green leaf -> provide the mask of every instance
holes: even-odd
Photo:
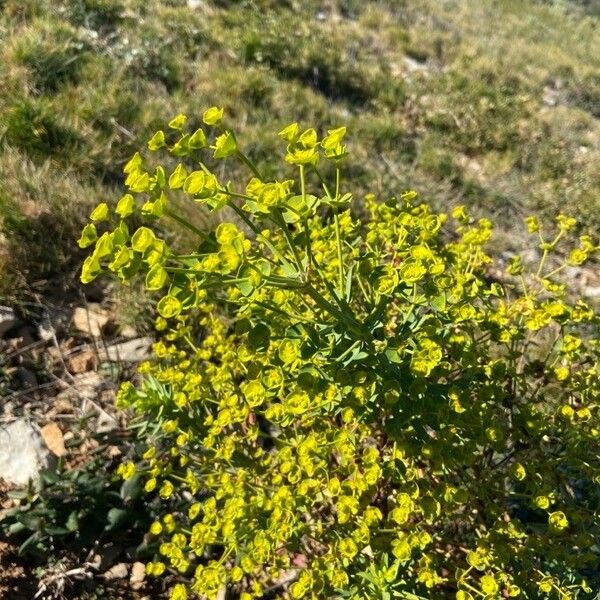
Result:
[[[170,148],[169,152],[175,156],[180,157],[189,155],[190,151],[189,144],[190,134],[185,134]]]
[[[165,187],[167,182],[165,169],[162,165],[158,165],[155,170],[154,180],[156,180],[156,184],[161,190]]]
[[[354,269],[354,265],[351,265],[346,274],[345,291],[345,298],[346,302],[350,302],[352,291],[353,273]]]
[[[299,133],[299,126],[297,122],[294,122],[281,130],[277,135],[287,142],[291,143],[295,142],[298,137]]]
[[[93,256],[88,256],[85,260],[82,267],[82,271],[80,277],[81,282],[85,284],[89,283],[95,279],[102,271],[100,264],[97,258]]]
[[[18,551],[20,555],[24,554],[35,544],[40,541],[42,535],[38,532],[34,532],[33,534],[26,539],[20,547]]]
[[[62,481],[62,477],[58,472],[51,470],[45,470],[39,475],[45,484],[49,485],[58,483]]]
[[[47,535],[54,536],[63,536],[68,534],[71,533],[68,528],[58,526],[50,525],[45,528],[45,532]]]
[[[203,122],[208,125],[215,125],[219,124],[222,120],[224,113],[224,109],[221,107],[213,106],[206,110],[203,114]]]
[[[6,530],[8,534],[8,536],[13,536],[17,535],[21,533],[27,529],[25,525],[24,524],[19,522],[15,522],[10,525]]]
[[[129,515],[129,511],[125,509],[115,508],[111,508],[107,514],[107,524],[105,527],[105,531],[112,531],[120,527],[127,522]]]
[[[88,247],[96,241],[97,237],[97,231],[95,225],[91,224],[87,224],[83,229],[80,237],[77,243],[80,248],[84,248]]]
[[[160,315],[165,318],[171,318],[176,316],[180,313],[182,309],[182,305],[180,301],[175,297],[170,295],[166,295],[160,300],[157,305],[157,309]]]
[[[187,193],[191,195],[195,195],[199,193],[204,189],[206,182],[206,174],[202,171],[194,171],[186,178],[183,184],[183,190]]]
[[[154,291],[158,290],[164,287],[168,282],[168,276],[167,272],[160,264],[156,264],[151,268],[147,274],[145,281],[146,288],[149,290]]]
[[[402,362],[402,359],[397,349],[392,348],[388,348],[387,350],[386,348],[385,354],[389,361],[393,363],[398,364]]]
[[[9,490],[6,494],[8,498],[20,500],[25,499],[29,496],[29,491],[27,490]]]
[[[115,211],[121,218],[125,218],[130,215],[136,210],[137,206],[136,202],[134,198],[131,194],[126,194],[118,201]]]
[[[129,181],[128,185],[130,190],[139,193],[141,193],[149,190],[150,184],[150,178],[148,173],[144,172],[140,172],[137,176],[133,177],[131,181]]]
[[[143,493],[143,488],[141,484],[141,478],[139,474],[137,474],[125,481],[124,481],[121,487],[119,495],[120,495],[120,498],[126,501],[138,499]]]
[[[107,204],[103,202],[97,205],[91,213],[90,218],[93,221],[99,222],[107,220],[109,218],[110,212],[109,208]]]
[[[255,288],[255,287],[249,279],[243,279],[237,283],[237,286],[243,295],[247,297],[251,295]]]
[[[431,307],[437,312],[443,312],[446,308],[446,295],[447,294],[443,293],[435,297],[430,300]]]
[[[139,170],[143,164],[143,160],[138,151],[132,157],[126,164],[123,169],[124,174],[129,174]]]
[[[110,256],[112,253],[114,248],[111,234],[106,232],[97,240],[94,252],[95,259],[99,259],[104,258]]]
[[[158,130],[152,137],[148,142],[148,146],[149,150],[154,151],[158,150],[166,145],[165,136],[164,132],[162,130]]]
[[[257,351],[266,351],[270,343],[270,330],[264,323],[257,323],[248,334],[248,343],[251,349]]]
[[[326,150],[334,150],[338,146],[339,146],[346,133],[346,127],[342,127],[332,130],[328,130],[328,134],[321,142],[321,146]]]
[[[228,131],[217,137],[215,141],[213,158],[225,158],[235,153],[237,149],[237,143],[233,132]]]
[[[136,251],[142,253],[146,251],[152,244],[154,242],[155,238],[153,231],[146,227],[140,227],[133,235],[131,240],[132,248]]]
[[[123,245],[116,253],[113,260],[109,263],[108,267],[111,271],[116,272],[128,265],[132,259],[133,254],[131,250]]]
[[[200,128],[193,133],[189,139],[188,146],[193,149],[201,149],[207,147],[208,145],[207,139],[204,131]]]
[[[69,515],[66,522],[66,528],[71,532],[76,532],[79,528],[79,520],[78,511],[72,511]]]
[[[178,130],[184,129],[183,128],[187,120],[187,116],[183,114],[180,113],[169,122],[168,126],[173,129]]]
[[[182,187],[188,176],[187,170],[185,168],[182,164],[178,164],[174,171],[172,173],[169,178],[169,187],[172,189],[178,189]]]
[[[36,531],[40,529],[42,522],[40,516],[32,512],[21,512],[17,517],[17,521],[24,525],[28,529],[32,531]]]

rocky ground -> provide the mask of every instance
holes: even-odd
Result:
[[[0,518],[24,500],[14,497],[47,470],[65,473],[84,467],[91,458],[100,456],[110,465],[127,452],[130,434],[127,429],[127,415],[114,409],[114,395],[120,381],[135,376],[135,365],[149,356],[152,338],[140,335],[131,327],[117,328],[110,310],[97,302],[85,302],[59,307],[38,307],[26,315],[6,306],[0,306],[0,469]],[[43,598],[143,598],[148,592],[143,563],[135,560],[126,543],[100,542],[82,552],[80,548],[61,547],[49,561],[19,555],[19,545],[13,539],[0,537],[0,598],[22,599]]]

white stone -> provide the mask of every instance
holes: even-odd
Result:
[[[78,307],[74,309],[72,320],[74,327],[82,333],[96,337],[101,337],[110,320],[110,314],[98,304],[91,303],[84,307]]]
[[[31,480],[37,479],[40,471],[48,466],[49,453],[45,446],[38,430],[30,423],[23,419],[19,419],[7,425],[0,425],[0,477],[9,483],[17,485],[25,485]]]
[[[118,563],[110,568],[109,570],[104,573],[104,577],[108,580],[125,579],[128,575],[128,565],[125,563]]]
[[[0,306],[0,336],[2,336],[6,333],[11,329],[18,325],[20,322],[16,315],[15,311],[11,308],[6,306]]]
[[[129,362],[136,363],[147,359],[150,355],[150,350],[153,340],[151,337],[143,337],[108,346],[106,349],[100,348],[100,360],[114,362]]]

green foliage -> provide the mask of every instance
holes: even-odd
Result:
[[[241,43],[244,60],[249,63],[259,63],[268,65],[283,77],[296,79],[332,100],[362,106],[385,96],[386,104],[393,108],[402,103],[404,95],[402,82],[393,80],[386,63],[361,47],[360,40],[346,35],[339,35],[335,31],[322,26],[315,31],[315,25],[302,24],[299,28],[296,19],[285,13],[271,13],[266,19],[261,15],[256,15],[253,27],[246,27]],[[327,37],[327,44],[314,44],[313,39],[319,35]],[[290,38],[289,32],[293,30],[295,34]]]
[[[51,179],[68,179],[74,188],[87,184],[108,196],[118,180],[122,163],[158,126],[155,116],[183,110],[192,116],[216,97],[239,119],[239,134],[253,140],[249,153],[266,177],[281,178],[281,167],[269,159],[277,149],[265,130],[297,118],[317,124],[346,121],[359,140],[347,162],[357,197],[418,183],[444,211],[460,199],[476,215],[493,213],[498,227],[510,232],[515,215],[534,210],[549,217],[564,206],[590,231],[598,227],[600,121],[594,117],[599,93],[597,48],[600,30],[569,2],[495,1],[418,2],[337,0],[329,2],[206,1],[194,10],[185,1],[134,0],[5,0],[0,11],[0,27],[3,42],[0,53],[0,137],[2,154],[17,151],[40,166],[47,161]],[[29,200],[25,179],[11,199],[19,211]],[[77,213],[87,209],[88,197],[75,194],[70,200]],[[239,183],[244,177],[240,166],[231,166],[230,179]]]
[[[81,467],[70,469],[60,466],[42,472],[38,481],[30,484],[28,489],[9,492],[9,496],[16,502],[16,507],[3,511],[0,517],[0,530],[14,540],[20,540],[19,552],[40,559],[47,559],[48,555],[66,549],[72,551],[91,546],[109,536],[113,542],[125,541],[129,546],[142,543],[143,537],[152,520],[150,504],[141,501],[141,486],[138,477],[121,483],[112,475],[113,467],[105,456],[96,456]]]
[[[291,123],[278,134],[286,143],[284,178],[268,179],[252,161],[216,106],[203,114],[204,128],[180,113],[148,141],[148,152],[136,153],[125,166],[127,194],[114,206],[100,205],[92,214],[94,233],[88,229],[79,242],[92,248],[81,273],[84,283],[108,272],[125,281],[144,276],[148,290],[157,291],[157,328],[164,338],[154,346],[155,360],[142,365],[143,385],[124,384],[118,396],[118,406],[135,408],[155,431],[143,455],[118,467],[125,481],[141,476],[149,500],[161,502],[160,517],[149,528],[158,549],[146,572],[160,577],[167,569],[185,578],[171,589],[172,599],[185,600],[190,592],[211,600],[228,587],[244,600],[266,597],[297,598],[575,598],[597,589],[600,482],[598,403],[600,396],[599,317],[581,298],[572,298],[560,277],[567,267],[581,265],[600,250],[587,235],[574,240],[575,219],[561,214],[553,223],[525,220],[540,257],[533,267],[516,255],[505,269],[485,252],[494,228],[488,219],[473,220],[462,206],[438,215],[412,191],[382,201],[370,193],[364,200],[364,218],[358,221],[351,212],[353,195],[340,175],[349,155],[342,126],[324,134]],[[176,198],[235,217],[210,230],[198,229],[176,211]],[[197,238],[184,253],[173,249],[152,225],[165,218],[177,221]],[[223,167],[235,160],[251,171],[242,187],[226,180]],[[136,215],[146,222],[139,228],[130,219]]]
[[[89,211],[90,207],[104,196],[101,188],[83,184],[73,177],[67,178],[48,164],[36,165],[23,153],[12,150],[0,154],[0,227],[6,237],[0,252],[0,269],[3,275],[0,281],[0,294],[5,300],[14,301],[25,298],[45,281],[51,281],[52,295],[46,295],[48,299],[59,297],[72,286],[73,277],[72,272],[80,267],[81,256],[72,250],[72,240],[79,230]],[[79,198],[78,202],[73,203],[73,198]]]
[[[0,121],[3,127],[3,141],[16,148],[21,149],[37,159],[44,159],[48,157],[54,157],[61,159],[82,148],[84,144],[82,136],[74,129],[57,115],[50,103],[44,98],[19,100],[10,106]]]
[[[124,6],[119,0],[70,0],[68,3],[67,13],[70,19],[73,24],[103,31],[111,31],[124,19]]]
[[[78,37],[75,31],[68,27],[43,27],[39,29],[34,29],[31,34],[23,39],[18,40],[18,44],[15,50],[15,58],[17,62],[26,66],[30,73],[32,89],[38,93],[54,93],[63,84],[76,82],[81,68],[83,68],[86,56],[86,43]]]

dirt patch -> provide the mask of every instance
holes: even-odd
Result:
[[[34,596],[37,590],[37,579],[26,564],[22,558],[18,556],[18,548],[10,543],[0,541],[0,598],[4,598],[12,600],[31,600]]]

